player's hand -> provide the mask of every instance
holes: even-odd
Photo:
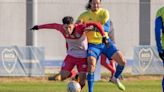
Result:
[[[162,49],[162,52],[159,52],[159,56],[163,61],[164,63],[164,51]]]
[[[109,42],[107,37],[103,37],[102,39],[102,43],[105,43],[106,46],[109,47]]]
[[[34,26],[29,30],[38,30],[39,29],[38,25],[36,25]]]

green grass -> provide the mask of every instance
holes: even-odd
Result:
[[[44,80],[33,80],[24,79],[20,81],[19,79],[17,80],[11,81],[7,79],[3,79],[3,80],[4,81],[0,80],[0,92],[66,92],[66,86],[68,82],[69,81],[61,82],[55,82]],[[161,87],[161,78],[157,78],[159,79],[153,79],[149,80],[149,79],[144,80],[130,79],[129,80],[127,79],[123,80],[123,85],[124,83],[126,87],[126,91],[123,92],[162,92]],[[95,82],[94,92],[122,92],[113,84],[106,81],[97,81],[99,82]],[[86,85],[83,90],[82,92],[87,92],[87,85]]]

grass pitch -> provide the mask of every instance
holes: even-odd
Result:
[[[37,78],[13,77],[3,77],[1,78],[0,79],[0,92],[66,92],[66,89],[68,81],[61,82],[57,81],[47,81],[47,79],[45,78]],[[162,92],[161,83],[161,81],[162,77],[160,76],[134,76],[132,77],[124,77],[126,78],[122,81],[124,85],[125,83],[126,89],[124,92]],[[106,80],[103,80],[95,82],[94,91],[95,92],[122,92],[114,84],[110,83]],[[83,90],[82,92],[88,92],[87,89],[87,85],[86,85]]]

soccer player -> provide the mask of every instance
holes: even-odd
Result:
[[[85,84],[86,75],[87,69],[87,61],[86,57],[87,51],[87,39],[85,35],[85,32],[91,30],[92,30],[92,28],[96,29],[100,32],[103,37],[105,37],[105,34],[102,27],[100,23],[89,23],[81,24],[83,23],[77,24],[73,24],[73,18],[69,16],[67,16],[62,19],[63,24],[52,23],[50,24],[36,25],[32,28],[31,28],[32,30],[45,29],[55,29],[60,32],[61,32],[65,39],[68,46],[67,55],[63,62],[62,67],[60,72],[61,76],[61,80],[64,80],[69,77],[71,72],[75,65],[77,66],[77,69],[79,73],[79,76],[81,88],[83,88]]]
[[[102,54],[100,59],[101,65],[102,65],[110,71],[111,71],[111,74],[110,81],[112,77],[113,77],[116,70],[115,64],[116,65],[114,60],[110,59],[108,62],[106,56]],[[109,30],[108,35],[113,42],[115,42],[114,37],[114,33],[113,24],[111,20],[110,21],[110,32]]]
[[[162,60],[164,65],[164,7],[163,7],[159,9],[156,14],[155,25],[155,36],[156,44],[159,55],[159,56]],[[164,78],[163,76],[162,84],[162,88],[163,92],[164,92]]]
[[[118,78],[119,78],[124,68],[126,61],[123,55],[117,48],[113,42],[109,39],[108,38],[109,46],[104,46],[106,45],[102,43],[102,37],[98,32],[94,31],[90,31],[86,33],[89,45],[88,43],[87,63],[88,61],[88,73],[87,77],[88,83],[88,88],[89,92],[93,92],[94,80],[94,73],[96,65],[96,62],[101,54],[103,54],[109,59],[114,59],[118,64],[116,68],[116,71],[114,75],[111,79],[111,82],[115,83],[118,87],[119,89],[124,90],[125,90],[125,86],[120,82]],[[110,26],[109,13],[106,9],[100,8],[101,0],[89,0],[87,7],[87,11],[84,12],[79,16],[78,21],[82,21],[87,22],[92,21],[96,22],[100,22],[103,26],[103,27],[107,35],[109,30],[110,30]]]

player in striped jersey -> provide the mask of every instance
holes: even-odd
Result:
[[[63,18],[63,24],[51,23],[52,24],[35,25],[32,29],[32,30],[47,29],[57,29],[54,31],[59,31],[64,37],[66,40],[68,46],[67,55],[62,65],[61,72],[60,71],[61,76],[61,80],[64,80],[69,77],[71,72],[75,65],[77,66],[77,69],[79,73],[80,82],[81,88],[83,88],[85,84],[86,75],[87,69],[87,62],[86,58],[87,54],[87,39],[85,35],[85,32],[93,29],[97,29],[104,38],[105,36],[105,34],[100,23],[94,23],[92,22],[83,24],[81,23],[77,24],[73,24],[73,18],[69,16],[67,16]]]

